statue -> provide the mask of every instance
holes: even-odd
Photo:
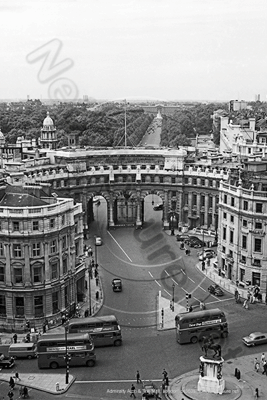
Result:
[[[219,344],[215,344],[213,340],[212,336],[208,337],[203,336],[203,340],[202,351],[204,350],[205,354],[205,358],[206,356],[207,358],[208,350],[212,350],[214,351],[213,358],[217,357],[221,358],[221,345]]]

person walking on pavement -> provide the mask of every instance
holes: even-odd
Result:
[[[18,337],[16,333],[13,335],[13,341],[16,345],[17,342],[17,339]]]
[[[13,390],[15,385],[15,381],[14,381],[13,377],[10,377],[9,384],[11,390]]]
[[[136,398],[135,393],[135,388],[134,384],[132,384],[131,388],[130,392],[131,391],[130,397],[132,397]]]
[[[263,370],[262,374],[266,374],[267,377],[267,364],[266,360],[264,360],[263,365]]]
[[[14,378],[19,381],[21,381],[21,379],[20,379],[18,371],[16,371],[15,374]]]
[[[140,376],[140,373],[138,369],[136,375],[136,380],[137,384],[142,383]]]
[[[12,390],[9,390],[8,394],[7,394],[9,398],[9,399],[13,399],[14,394]]]
[[[255,368],[256,372],[259,372],[260,365],[257,359],[255,361]]]
[[[168,375],[167,371],[166,371],[164,367],[162,374],[164,379],[165,380]]]
[[[261,356],[261,360],[262,368],[265,360],[265,353],[263,352]]]
[[[259,398],[259,391],[257,387],[255,390],[255,397],[254,395],[255,399],[257,399]]]

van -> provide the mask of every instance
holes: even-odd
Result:
[[[11,344],[9,348],[9,357],[18,358],[26,358],[31,359],[35,357],[36,357],[36,344],[34,343],[18,343],[16,344]]]

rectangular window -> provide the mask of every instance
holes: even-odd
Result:
[[[6,308],[5,295],[0,295],[0,315],[5,316],[6,314]]]
[[[259,259],[254,259],[253,262],[253,266],[260,267],[261,267],[261,260]]]
[[[243,210],[247,211],[248,209],[248,201],[245,201],[244,199],[243,204]]]
[[[243,227],[247,227],[248,223],[248,221],[247,220],[243,220],[242,223]]]
[[[44,315],[43,310],[43,296],[34,296],[34,313],[35,317],[40,317]]]
[[[235,200],[234,197],[231,197],[231,205],[233,208],[235,204]]]
[[[64,295],[65,305],[65,309],[69,304],[69,300],[68,291],[68,287],[66,286],[64,290]]]
[[[23,269],[19,267],[15,267],[14,270],[14,280],[15,284],[18,283],[22,283],[23,281],[22,270]]]
[[[16,297],[15,300],[15,309],[16,317],[24,317],[25,314],[24,309],[24,297]]]
[[[209,186],[212,187],[213,187],[213,180],[209,180]]]
[[[58,292],[54,292],[53,294],[52,292],[52,310],[53,314],[57,313],[59,311]]]
[[[201,207],[204,207],[205,205],[205,196],[202,195],[201,198]]]
[[[55,219],[53,218],[54,219],[50,219],[50,227],[51,229],[55,227]]]
[[[225,253],[226,251],[226,247],[224,246],[222,246],[222,253]]]
[[[240,281],[243,282],[244,282],[245,276],[245,270],[246,269],[240,268]]]
[[[195,178],[193,178],[193,185],[197,185],[197,179]]]
[[[184,183],[187,184],[188,184],[188,178],[184,178]]]
[[[5,280],[5,267],[4,266],[0,266],[0,282],[4,282]]]
[[[4,245],[1,241],[0,246],[0,256],[5,256],[4,247]]]
[[[262,213],[262,203],[256,203],[256,213]]]
[[[65,225],[65,215],[62,215],[61,221],[63,226]]]
[[[224,198],[224,203],[227,204],[227,195],[225,193]]]
[[[33,221],[32,225],[33,231],[38,231],[39,229],[39,221]]]
[[[57,279],[58,277],[58,264],[59,263],[55,262],[51,264],[51,279]]]
[[[32,245],[32,249],[33,257],[36,257],[41,255],[41,243],[39,242],[37,243],[33,243]]]
[[[68,267],[67,258],[64,258],[63,261],[63,274],[66,274],[67,272]]]
[[[242,255],[241,258],[240,262],[241,260],[241,263],[246,264],[246,257]]]
[[[67,248],[67,237],[65,234],[62,238],[62,248],[63,250]]]
[[[201,185],[204,186],[205,186],[205,179],[201,179]]]
[[[261,230],[262,228],[262,223],[260,222],[255,222],[255,229],[257,229]]]
[[[188,194],[187,192],[184,196],[185,205],[188,205]]]
[[[230,243],[233,244],[234,238],[234,231],[232,230],[230,230]]]
[[[56,240],[54,240],[50,242],[50,252],[51,254],[56,253],[57,249],[56,242]]]
[[[223,214],[223,219],[227,219],[227,213],[225,211]]]
[[[247,249],[247,236],[243,235],[242,236],[242,247],[243,249]]]
[[[233,257],[233,251],[231,250],[229,250],[229,255],[232,259]]]
[[[213,199],[210,195],[209,197],[209,208],[212,208],[213,200]]]
[[[223,227],[223,240],[226,240],[226,227]]]
[[[38,283],[42,282],[42,267],[40,266],[37,266],[33,267],[33,281],[34,283]]]
[[[13,244],[13,256],[16,258],[20,258],[22,257],[22,253],[21,246],[20,244]]]
[[[254,251],[257,252],[262,252],[262,240],[258,238],[255,238],[254,241]]]
[[[256,272],[252,272],[252,285],[254,286],[256,285],[260,287],[261,283],[261,278],[260,273]]]
[[[231,215],[230,218],[230,222],[233,223],[234,223],[234,216]]]
[[[13,221],[13,231],[19,231],[19,221]]]
[[[197,195],[195,194],[194,193],[192,197],[193,205],[194,207],[197,203]]]

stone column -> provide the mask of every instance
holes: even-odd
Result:
[[[25,264],[24,271],[24,278],[25,286],[27,287],[31,286],[31,272],[30,267],[31,269],[30,262],[29,249],[29,245],[27,244],[23,244],[24,250],[23,248],[24,254],[24,260]]]
[[[141,193],[140,194],[140,189],[138,189],[137,192],[137,209],[136,226],[137,228],[142,226],[141,215],[141,201],[140,197]]]
[[[178,192],[179,200],[179,226],[183,226],[183,192],[181,191]]]
[[[209,202],[209,195],[207,194],[205,194],[205,206],[204,221],[204,226],[207,230],[208,226],[208,218]]]
[[[110,227],[114,226],[113,211],[114,202],[113,197],[113,193],[114,192],[110,191],[110,197],[108,205],[109,210],[108,221],[108,226]]]
[[[164,191],[164,201],[163,218],[163,223],[164,229],[169,229],[168,214],[169,206],[168,195],[168,191],[166,188]]]

